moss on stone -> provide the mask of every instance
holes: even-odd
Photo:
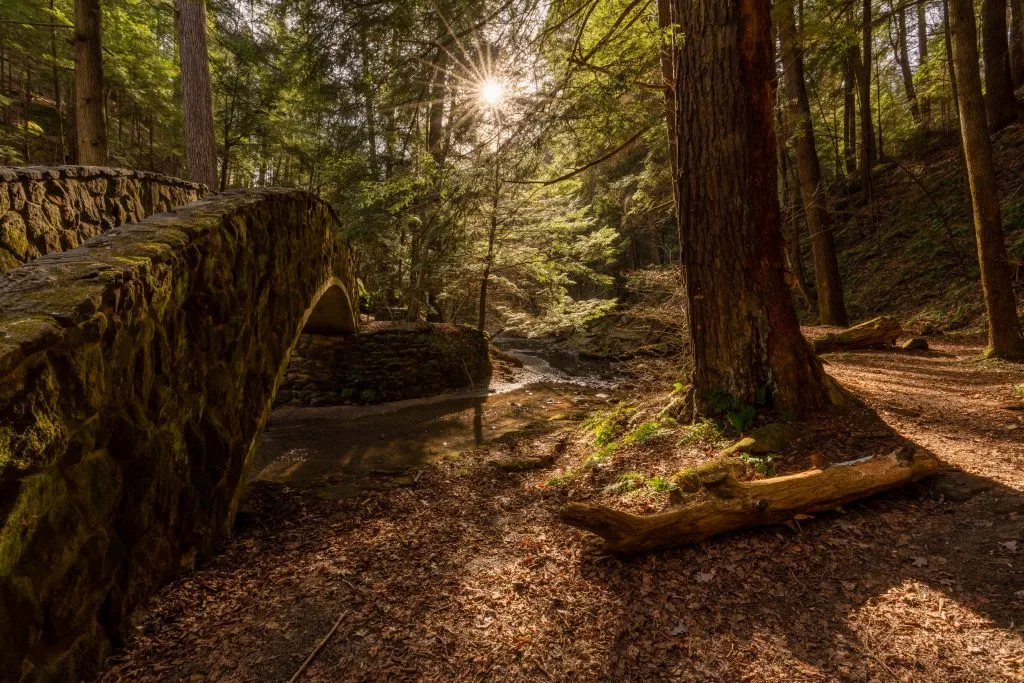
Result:
[[[46,518],[48,512],[66,506],[68,499],[68,487],[57,473],[39,473],[25,478],[21,481],[13,507],[8,514],[0,531],[0,577],[10,575]]]
[[[710,461],[680,472],[672,477],[672,482],[684,492],[694,492],[707,485],[719,482],[730,476],[739,476],[745,472],[745,467],[740,459],[729,455],[721,455]]]
[[[782,423],[773,423],[755,429],[747,436],[720,452],[720,455],[735,455],[741,453],[749,453],[755,454],[780,452],[799,434],[794,426]]]

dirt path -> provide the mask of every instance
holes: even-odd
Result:
[[[551,520],[560,494],[538,486],[550,473],[506,474],[494,468],[484,450],[420,470],[415,486],[333,502],[268,488],[256,495],[259,511],[213,563],[168,587],[139,613],[133,639],[106,671],[105,680],[193,680],[286,681],[341,615],[337,631],[305,673],[304,680],[479,680],[1022,681],[1024,673],[1024,413],[1001,409],[1024,376],[1022,368],[970,362],[978,348],[939,343],[931,353],[846,353],[829,357],[829,371],[868,401],[896,430],[968,474],[940,478],[803,524],[799,532],[783,528],[740,533],[686,549],[627,560],[604,556],[593,539]],[[563,446],[555,434],[532,443],[531,452]]]

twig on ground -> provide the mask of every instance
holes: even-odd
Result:
[[[295,683],[307,667],[321,650],[338,628],[342,620],[350,611],[345,609],[339,616],[330,630],[313,650],[295,673],[293,674],[288,683]]]

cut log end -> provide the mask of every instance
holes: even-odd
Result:
[[[729,487],[732,496],[710,500],[648,516],[639,516],[593,504],[573,503],[561,509],[557,516],[565,523],[592,533],[604,539],[606,550],[623,553],[639,553],[696,543],[722,533],[747,528],[788,522],[796,515],[830,510],[853,501],[887,490],[900,487],[937,472],[939,461],[927,451],[907,447],[884,457],[871,457],[787,476],[749,482],[740,482],[730,478]]]

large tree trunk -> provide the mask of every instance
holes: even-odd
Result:
[[[679,228],[686,284],[693,355],[692,378],[695,411],[706,414],[711,392],[722,392],[751,405],[766,388],[779,408],[797,414],[823,409],[829,402],[823,369],[802,337],[784,278],[784,257],[777,196],[776,160],[771,83],[774,69],[768,0],[673,0],[674,17],[686,39],[676,46],[676,110],[678,143]]]
[[[1018,106],[1014,95],[1010,64],[1006,16],[1007,0],[982,0],[982,41],[985,82],[985,103],[990,131],[998,131],[1016,119]]]
[[[905,0],[900,0],[898,4],[889,3],[896,18],[896,42],[895,51],[900,69],[905,92],[912,117],[916,125],[920,126],[922,122],[920,109],[913,81],[913,76],[910,64],[907,35],[906,8]]]
[[[792,0],[780,0],[778,6],[778,28],[783,60],[785,87],[794,126],[794,146],[806,222],[811,238],[820,321],[825,325],[847,326],[848,320],[833,239],[833,220],[826,207],[825,191],[817,153],[804,73],[802,50],[798,37]]]
[[[1024,85],[1024,0],[1010,0],[1010,17],[1009,42],[1011,75],[1014,88]]]
[[[189,180],[207,185],[211,189],[217,188],[217,157],[206,33],[206,17],[205,0],[176,0],[178,38],[181,67],[181,86],[186,158]]]
[[[860,158],[863,190],[866,201],[870,202],[872,198],[872,177],[871,170],[875,156],[873,126],[871,116],[870,93],[870,78],[872,67],[872,37],[871,14],[871,0],[864,0],[862,16],[862,61],[857,76],[859,88],[860,100],[861,139]]]
[[[571,503],[558,512],[563,522],[604,538],[606,550],[623,553],[641,553],[700,542],[718,534],[747,528],[788,522],[798,515],[831,510],[859,499],[918,480],[936,472],[939,464],[934,456],[922,450],[910,451],[909,447],[889,456],[864,459],[791,475],[750,482],[740,482],[729,476],[707,486],[713,499],[649,516],[639,516],[591,504]]]
[[[107,138],[103,102],[103,83],[100,0],[75,0],[75,36],[74,40],[75,66],[75,111],[77,154],[77,164],[105,166],[108,162]]]
[[[992,150],[987,123],[978,65],[977,42],[972,0],[949,0],[949,20],[955,71],[958,81],[958,99],[961,132],[971,194],[981,275],[989,326],[989,344],[987,355],[1008,358],[1024,357],[1024,341],[1017,316],[1010,271],[1001,224],[1001,217]]]

